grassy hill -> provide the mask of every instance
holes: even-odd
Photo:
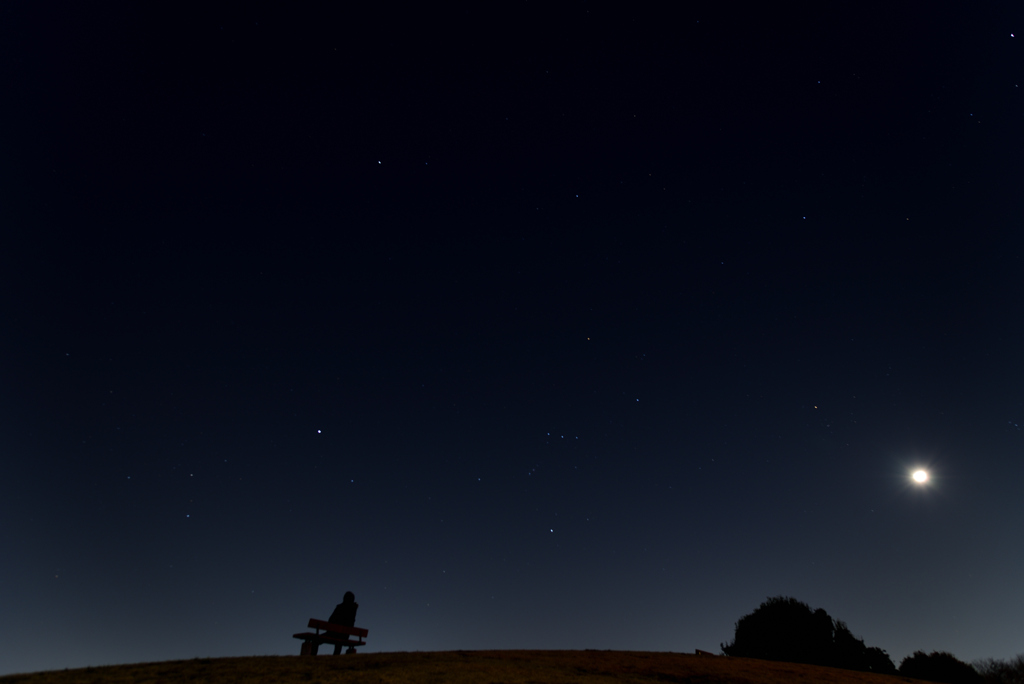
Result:
[[[652,652],[594,651],[456,651],[448,652],[409,652],[307,657],[285,656],[202,659],[99,667],[2,676],[0,684],[30,683],[35,684],[122,684],[207,682],[211,683],[348,684],[427,684],[484,682],[498,684],[609,684],[616,682],[657,683],[690,683],[799,684],[805,682],[844,684],[895,684],[918,681],[902,677],[881,675],[814,666],[749,659]]]

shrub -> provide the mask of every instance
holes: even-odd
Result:
[[[927,654],[921,651],[917,651],[904,659],[899,666],[899,674],[909,677],[947,684],[981,684],[982,678],[976,670],[966,663],[957,659],[951,654],[947,652],[934,652]]]

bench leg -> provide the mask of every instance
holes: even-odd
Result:
[[[302,642],[300,650],[300,656],[304,656],[311,655],[311,645],[310,641],[306,640]]]
[[[312,642],[311,645],[311,655],[314,656],[318,655],[319,642]]]

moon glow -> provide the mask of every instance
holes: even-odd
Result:
[[[923,484],[927,482],[929,478],[929,474],[924,470],[919,470],[912,472],[912,478],[915,482],[919,484]]]

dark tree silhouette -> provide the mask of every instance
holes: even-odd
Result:
[[[976,670],[966,663],[957,659],[951,654],[947,652],[934,652],[927,654],[921,651],[916,651],[901,662],[899,669],[899,674],[909,677],[947,684],[979,684],[983,681],[981,676]]]
[[[975,661],[972,665],[979,673],[986,684],[1024,684],[1024,653],[1006,661],[992,658]]]
[[[867,667],[863,670],[883,674],[897,674],[897,669],[887,652],[878,647],[867,647],[865,650],[865,662]]]
[[[783,661],[822,664],[827,660],[832,641],[832,620],[823,609],[812,611],[808,605],[790,597],[771,597],[753,612],[740,618],[736,625],[734,639],[730,645],[723,644],[722,649],[725,655]]]
[[[880,648],[867,648],[862,640],[854,636],[845,623],[833,619],[822,609],[812,610],[808,605],[793,598],[779,596],[768,599],[752,613],[742,617],[737,623],[733,643],[720,645],[725,655],[821,665],[848,669],[893,674],[897,670],[888,655]]]

